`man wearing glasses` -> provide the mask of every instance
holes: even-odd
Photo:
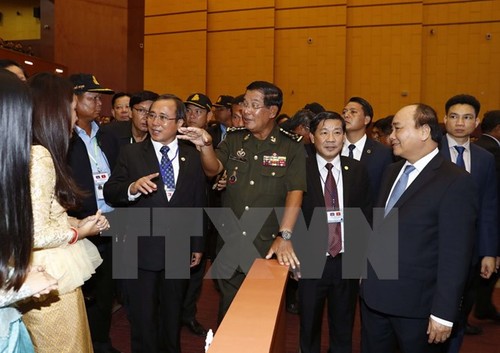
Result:
[[[116,205],[151,208],[201,208],[205,206],[205,189],[204,176],[198,151],[193,147],[183,143],[179,143],[176,137],[177,129],[183,125],[186,111],[183,102],[175,96],[166,94],[159,97],[152,104],[148,114],[148,129],[150,137],[139,143],[127,146],[123,148],[112,176],[105,186],[104,192],[106,200]],[[138,240],[138,279],[127,279],[123,281],[127,298],[131,328],[131,344],[133,352],[146,352],[156,353],[163,349],[168,352],[180,352],[180,333],[182,304],[188,281],[183,279],[166,278],[165,257],[165,238],[158,236],[140,236]],[[202,237],[192,237],[191,247],[192,253],[186,253],[186,259],[191,255],[191,267],[198,265],[202,255]],[[173,236],[167,232],[166,236]],[[169,249],[174,252],[179,250]]]
[[[147,138],[148,134],[147,115],[152,104],[157,98],[159,94],[149,91],[140,91],[132,95],[130,99],[130,105],[132,114],[130,121],[115,121],[101,127],[103,131],[109,132],[116,136],[121,146],[129,144],[141,142]]]
[[[227,169],[227,186],[223,200],[223,208],[230,208],[234,214],[235,218],[228,217],[220,226],[219,232],[224,239],[219,239],[218,246],[220,252],[213,267],[213,273],[217,278],[222,297],[219,308],[219,322],[222,320],[244,279],[246,273],[257,256],[269,258],[275,253],[280,264],[296,269],[300,264],[290,241],[297,216],[301,205],[303,192],[306,188],[305,179],[305,154],[299,136],[280,130],[275,121],[280,111],[283,100],[282,91],[272,83],[261,81],[256,81],[247,86],[243,104],[243,120],[245,129],[231,130],[215,151],[212,145],[212,138],[207,131],[195,127],[180,128],[178,138],[189,140],[199,147],[203,168],[207,176],[213,176]],[[231,220],[244,218],[251,217],[251,224],[259,226],[256,231],[245,228],[249,226],[231,224]],[[271,208],[285,207],[281,217]]]

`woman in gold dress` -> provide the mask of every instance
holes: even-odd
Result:
[[[75,110],[76,104],[73,94],[73,86],[67,79],[48,73],[42,73],[30,78],[29,83],[33,98],[33,146],[31,152],[31,195],[33,208],[34,230],[34,250],[32,258],[32,265],[43,265],[48,273],[58,279],[58,290],[55,295],[51,294],[38,301],[32,301],[22,306],[23,319],[30,333],[36,353],[92,352],[92,346],[81,286],[95,271],[102,261],[96,247],[85,237],[96,235],[110,227],[108,221],[99,211],[94,215],[81,220],[68,217],[66,210],[76,206],[81,193],[76,187],[69,175],[66,159],[70,136],[77,118]]]

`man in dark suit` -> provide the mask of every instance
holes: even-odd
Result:
[[[496,168],[498,201],[500,202],[500,110],[493,110],[485,113],[481,124],[482,135],[475,143],[484,148],[494,155]],[[487,280],[481,279],[477,292],[474,312],[475,318],[486,320],[494,320],[500,323],[500,314],[497,310],[492,301],[492,296],[495,285],[498,279],[498,272],[496,272]],[[497,254],[496,269],[498,271],[500,264],[500,240],[499,243],[499,250]],[[498,207],[499,214],[497,218],[500,223],[500,207]]]
[[[363,98],[359,97],[351,97],[344,108],[342,114],[346,122],[346,137],[342,152],[342,156],[346,156],[361,161],[365,166],[368,172],[370,179],[373,199],[376,199],[379,189],[384,169],[393,161],[393,157],[391,149],[376,141],[367,137],[366,130],[373,118],[373,109],[369,102]]]
[[[194,147],[178,142],[176,137],[177,129],[184,123],[185,107],[180,99],[172,95],[162,95],[152,105],[148,114],[148,127],[151,138],[137,144],[128,145],[123,148],[115,169],[104,190],[106,200],[116,205],[129,205],[135,207],[157,208],[166,207],[201,207],[205,206],[204,176],[198,152]],[[187,279],[179,279],[165,278],[165,237],[139,237],[138,242],[138,279],[125,279],[124,286],[127,294],[132,345],[132,352],[154,353],[160,351],[160,346],[164,347],[167,352],[180,353],[180,333],[182,304],[187,284]],[[196,266],[201,260],[202,241],[192,237],[192,255],[191,266]]]
[[[113,94],[112,90],[102,87],[92,74],[72,74],[70,78],[74,85],[74,91],[77,98],[77,104],[76,108],[78,119],[70,144],[68,154],[68,163],[71,169],[73,178],[80,189],[86,192],[86,196],[82,199],[78,208],[67,211],[69,215],[81,219],[94,214],[99,209],[104,213],[113,211],[112,207],[105,202],[102,192],[104,183],[108,180],[111,172],[115,165],[119,150],[118,142],[112,134],[102,130],[95,120],[100,116],[102,104],[101,99],[101,94]],[[102,264],[96,269],[96,273],[84,284],[83,289],[86,300],[86,307],[93,344],[94,352],[99,353],[118,352],[111,345],[109,334],[111,322],[111,313],[114,294],[114,283],[112,279],[112,260],[111,237],[93,237],[89,239],[96,245],[103,260]]]
[[[356,236],[343,221],[329,221],[325,212],[323,219],[325,233],[329,233],[330,226],[337,222],[341,225],[338,239],[341,243],[337,250],[332,251],[327,247],[315,256],[327,256],[321,279],[299,279],[300,327],[300,349],[302,353],[319,353],[321,344],[321,327],[325,302],[328,301],[329,344],[329,352],[352,352],[352,334],[359,279],[342,279],[342,257],[344,252],[349,250],[346,246],[345,238]],[[339,212],[348,212],[347,208],[361,209],[369,221],[371,217],[371,201],[370,182],[365,167],[359,162],[347,157],[340,156],[345,136],[345,120],[336,112],[321,112],[310,123],[310,138],[317,152],[306,160],[307,182],[307,190],[303,198],[302,209],[306,223],[309,227],[315,209],[319,207],[332,211],[325,202],[325,197],[332,198],[332,194],[337,193]],[[329,188],[329,169],[334,180],[335,193]],[[304,258],[300,268],[305,270],[308,264]],[[335,237],[334,228],[330,237]]]
[[[478,116],[480,108],[480,103],[474,96],[462,94],[451,97],[446,103],[445,108],[446,114],[444,120],[445,128],[447,133],[441,142],[440,150],[444,157],[472,174],[478,191],[479,209],[476,237],[472,261],[468,281],[465,289],[460,318],[450,340],[448,352],[459,352],[462,343],[464,333],[478,334],[481,328],[473,326],[466,327],[467,318],[475,301],[476,291],[481,277],[487,279],[495,272],[495,263],[498,247],[498,219],[497,180],[495,170],[494,158],[492,154],[470,142],[470,136],[479,124]]]
[[[150,91],[141,91],[136,93],[135,93],[130,97],[131,119],[127,121],[114,121],[103,126],[101,130],[111,133],[116,136],[121,146],[140,142],[146,139],[148,136],[147,115],[150,107],[152,105],[153,101],[157,99],[158,94]]]
[[[441,135],[435,111],[423,103],[404,107],[395,116],[392,124],[393,131],[390,137],[394,154],[404,159],[387,167],[376,206],[385,208],[385,216],[375,212],[373,235],[370,241],[369,251],[377,251],[381,241],[397,231],[397,279],[381,279],[369,263],[367,278],[361,282],[362,353],[395,352],[398,344],[403,352],[440,352],[440,344],[449,338],[453,324],[458,316],[460,303],[471,259],[475,233],[475,227],[478,209],[475,185],[470,174],[448,161],[439,153],[438,145]],[[369,259],[387,255],[369,253]]]

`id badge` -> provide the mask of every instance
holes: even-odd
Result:
[[[333,211],[327,211],[327,220],[329,224],[334,223],[339,223],[343,221],[343,211],[341,210],[335,210]]]
[[[96,196],[98,200],[104,200],[103,188],[105,183],[108,181],[109,177],[109,173],[104,172],[102,173],[94,173],[93,176]]]
[[[165,192],[168,200],[169,202],[175,192],[175,188],[169,188],[165,186]]]

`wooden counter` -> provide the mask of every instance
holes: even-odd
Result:
[[[285,353],[285,287],[287,279],[288,268],[280,265],[274,260],[256,259],[215,335],[212,343],[208,351],[210,353]]]

